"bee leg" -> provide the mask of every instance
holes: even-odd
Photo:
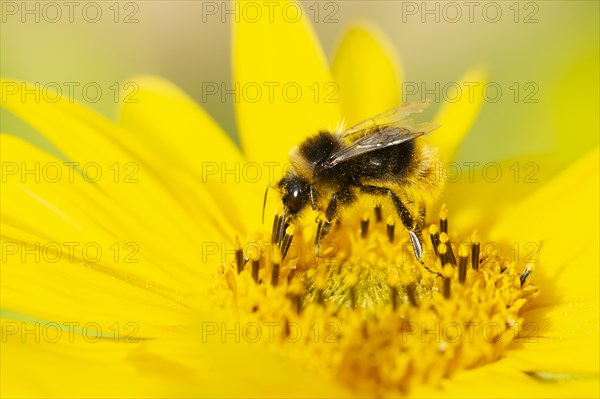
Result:
[[[422,246],[416,231],[419,226],[415,226],[414,220],[411,214],[394,191],[389,188],[370,185],[361,185],[360,190],[364,193],[374,195],[389,196],[392,200],[395,206],[397,212],[404,226],[408,229],[415,257],[419,262],[423,264],[421,260],[422,256]]]
[[[317,230],[316,243],[315,243],[317,251],[317,256],[319,256],[320,244],[321,240],[327,235],[331,227],[333,221],[337,213],[338,201],[338,197],[340,192],[335,192],[332,196],[331,200],[329,202],[325,212],[325,221],[320,221]]]
[[[312,185],[310,187],[310,200],[312,209],[316,211],[318,207],[317,201],[316,199]]]
[[[420,241],[423,241],[423,236],[422,232],[424,227],[426,216],[426,208],[422,203],[419,207],[418,214],[415,221],[414,231],[417,235],[419,237]]]
[[[316,256],[318,259],[320,256],[320,249],[321,233],[323,222],[324,221],[320,220],[318,222],[315,240]]]
[[[328,233],[331,227],[334,218],[337,212],[338,194],[337,192],[333,194],[331,199],[326,209],[325,216],[325,221],[322,225],[320,230],[320,234],[318,238],[319,244],[321,239],[325,237]]]
[[[316,244],[316,255],[318,259],[320,256],[320,252],[321,242],[328,232],[332,224],[326,221],[324,222],[320,221],[318,225],[317,232],[316,241],[315,246]]]
[[[318,259],[320,256],[320,246],[322,239],[326,236],[329,231],[332,224],[331,222],[334,216],[337,207],[336,202],[336,194],[334,194],[326,210],[325,221],[319,219],[318,223],[316,235],[315,239],[316,255]]]
[[[339,205],[348,205],[355,201],[356,197],[350,185],[343,185],[338,191],[333,194],[331,199],[326,209],[325,216],[326,222],[324,226],[324,231],[322,235],[324,237],[327,233],[332,224],[335,220],[340,221],[337,217],[337,212]]]
[[[324,223],[321,219],[318,223],[315,241],[316,253],[317,258],[321,257],[320,256],[320,248],[322,239],[326,236],[329,231],[331,224],[329,221],[324,221]]]
[[[414,224],[413,217],[397,195],[389,188],[370,185],[361,185],[360,190],[364,193],[374,195],[389,196],[392,200],[395,206],[397,212],[404,226],[410,231],[414,231]]]
[[[316,244],[317,252],[317,257],[319,253],[320,242],[328,233],[336,217],[339,204],[350,204],[355,198],[355,196],[351,189],[351,186],[346,185],[332,195],[325,212],[325,222],[319,222],[319,226],[317,230]]]

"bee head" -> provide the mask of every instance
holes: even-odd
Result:
[[[279,181],[278,186],[282,196],[282,200],[283,204],[291,215],[295,215],[304,209],[310,198],[310,183],[296,174],[289,173]]]

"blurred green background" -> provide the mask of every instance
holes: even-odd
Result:
[[[499,101],[486,103],[470,134],[459,153],[458,159],[483,162],[516,158],[532,153],[547,157],[548,163],[542,173],[549,176],[598,143],[598,117],[599,1],[498,1],[490,8],[486,3],[452,2],[365,1],[303,1],[302,5],[330,59],[341,35],[353,23],[366,20],[379,26],[401,56],[406,80],[431,88],[455,81],[472,66],[484,66],[490,80],[502,87],[503,95]],[[72,12],[60,1],[48,6],[45,2],[2,1],[1,50],[0,74],[5,78],[17,78],[46,84],[52,82],[97,83],[104,91],[98,102],[88,101],[79,89],[74,89],[75,99],[116,120],[120,99],[116,102],[112,90],[134,80],[138,74],[156,74],[173,81],[206,108],[228,133],[236,137],[232,98],[224,102],[216,95],[203,100],[203,82],[230,82],[230,15],[220,15],[225,2],[179,1],[153,1],[97,1],[89,7],[79,1]],[[48,148],[48,144],[34,131],[3,110],[1,131],[23,136],[40,146]],[[442,101],[434,101],[430,114],[434,113]],[[515,83],[520,91],[516,99]],[[416,100],[419,94],[405,99]]]

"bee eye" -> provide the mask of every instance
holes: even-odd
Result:
[[[308,182],[292,173],[288,173],[278,184],[280,191],[282,201],[288,212],[295,215],[301,211],[305,206],[308,198],[307,198],[306,194],[310,188]]]
[[[301,209],[302,205],[302,201],[300,189],[296,188],[290,192],[289,203],[289,207],[291,212],[297,212]]]
[[[290,191],[288,199],[288,206],[291,212],[294,213],[299,212],[302,208],[302,193],[300,189],[296,187],[291,191]]]

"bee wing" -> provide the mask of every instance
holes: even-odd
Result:
[[[352,136],[361,136],[373,129],[377,130],[377,127],[396,125],[408,116],[415,113],[420,113],[428,106],[430,101],[428,100],[424,102],[415,102],[404,104],[398,107],[390,109],[371,118],[365,120],[349,128],[342,132],[341,136],[345,138],[349,138]]]
[[[347,146],[332,154],[323,164],[323,168],[330,168],[340,163],[363,154],[373,151],[400,144],[414,139],[425,134],[425,131],[412,130],[405,127],[393,126],[384,126],[370,134],[359,138]]]

